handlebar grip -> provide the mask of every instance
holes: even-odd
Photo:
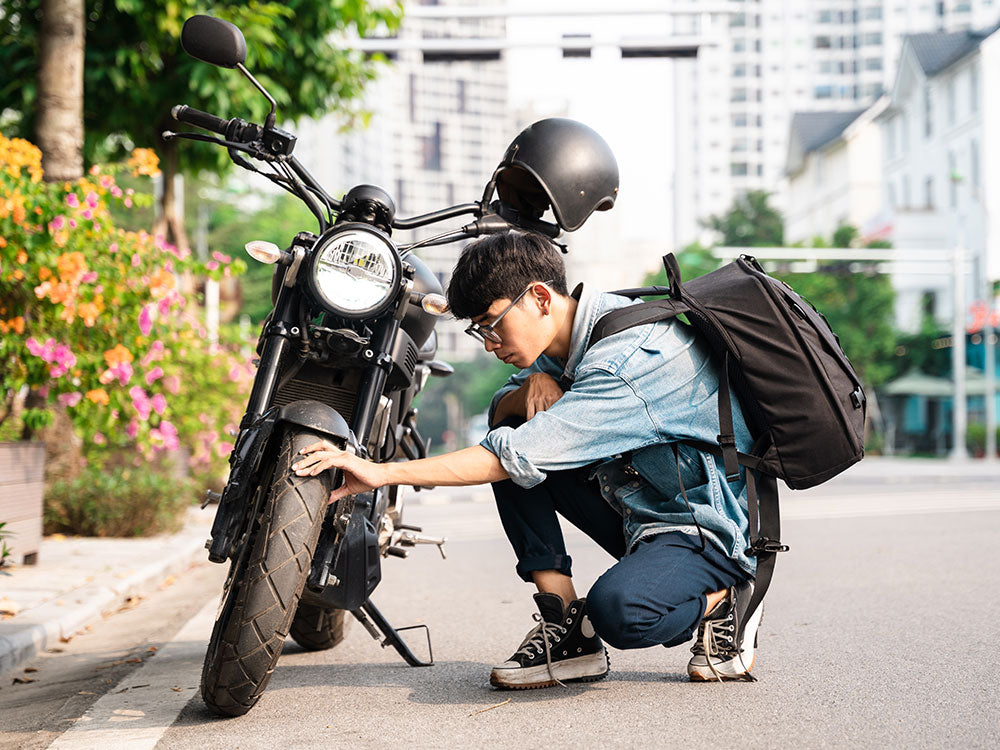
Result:
[[[217,133],[225,137],[230,121],[216,116],[190,107],[186,105],[176,105],[171,111],[174,118],[179,121],[188,123],[197,127]]]

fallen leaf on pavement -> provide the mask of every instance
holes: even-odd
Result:
[[[0,598],[0,616],[6,618],[16,616],[21,609],[20,605],[5,596]]]
[[[35,682],[36,680],[29,678],[14,677],[12,683],[13,685],[22,684],[27,684]]]
[[[179,687],[172,687],[171,690],[175,692],[183,692],[184,689]]]
[[[161,590],[167,588],[175,583],[176,579],[174,575],[170,575],[161,583],[160,588]]]
[[[30,673],[39,672],[38,668],[32,667],[28,667],[23,670],[26,673]]]
[[[139,657],[134,657],[136,658],[132,658],[124,660],[124,663],[141,663],[143,658]]]
[[[45,541],[50,541],[61,542],[66,540],[66,536],[60,533],[56,533],[45,537]]]
[[[81,695],[96,695],[96,693],[95,692],[87,691],[80,691],[76,694]]]
[[[149,652],[156,652],[158,649],[159,648],[155,646],[151,646],[146,650]]]
[[[53,647],[53,648],[46,649],[46,653],[61,653],[65,652],[65,649],[57,647]]]

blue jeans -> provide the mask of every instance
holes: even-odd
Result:
[[[530,582],[533,571],[554,570],[571,576],[571,563],[556,515],[560,514],[618,560],[595,583],[587,595],[586,609],[595,629],[605,642],[618,649],[640,648],[657,645],[674,646],[690,640],[706,609],[706,594],[735,585],[748,577],[734,562],[710,545],[702,550],[699,538],[674,531],[642,539],[628,555],[621,517],[601,495],[587,468],[548,473],[545,481],[527,490],[506,479],[492,485],[503,527],[517,557],[517,572],[523,580]]]

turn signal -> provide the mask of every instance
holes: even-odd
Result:
[[[281,259],[282,252],[278,246],[270,242],[259,240],[256,240],[246,243],[245,248],[247,253],[254,259],[260,262],[268,264],[272,264]]]
[[[449,312],[449,306],[446,298],[442,295],[434,293],[430,293],[423,296],[421,303],[423,310],[431,314],[438,316],[442,316]]]

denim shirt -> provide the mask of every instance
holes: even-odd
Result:
[[[719,381],[707,347],[684,322],[673,320],[626,329],[585,348],[597,319],[607,311],[634,303],[629,299],[595,291],[581,284],[573,294],[579,296],[567,361],[541,355],[531,366],[513,375],[494,397],[489,410],[491,423],[499,399],[522,385],[528,376],[539,371],[573,384],[557,402],[518,427],[501,426],[491,431],[480,444],[496,455],[513,482],[528,489],[546,480],[546,472],[576,468],[599,462],[593,474],[599,479],[601,495],[621,513],[629,551],[644,537],[671,531],[697,535],[691,512],[709,541],[751,574],[756,563],[744,553],[749,544],[746,490],[742,466],[740,480],[727,484],[720,457],[678,444],[680,469],[691,510],[687,507],[679,488],[672,444],[685,439],[715,443],[719,432],[717,397]],[[747,452],[753,443],[734,394],[733,419],[737,449]]]

